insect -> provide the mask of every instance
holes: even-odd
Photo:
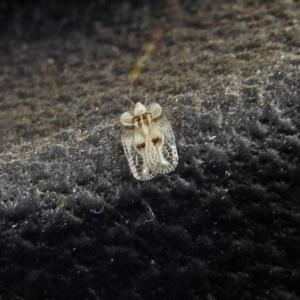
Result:
[[[137,102],[133,110],[124,112],[121,116],[121,123],[125,126],[122,133],[121,138],[124,150],[126,156],[131,170],[135,178],[143,181],[151,179],[159,173],[161,174],[170,172],[174,170],[178,163],[178,155],[173,131],[170,123],[162,113],[162,108],[158,103],[153,103],[146,106],[139,102]]]

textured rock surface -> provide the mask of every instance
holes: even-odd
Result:
[[[0,59],[0,161],[0,299],[283,299],[299,299],[300,263],[299,211],[300,143],[299,137],[300,85],[299,81],[300,47],[300,5],[295,1],[228,1],[224,3],[206,1],[178,3],[171,1],[164,6],[152,5],[145,1],[137,6],[127,2],[110,6],[87,5],[79,3],[61,6],[57,3],[50,7],[38,5],[7,7],[10,19],[0,19],[3,26]],[[115,91],[142,102],[146,93],[149,99],[160,103],[169,117],[177,139],[180,161],[176,171],[147,182],[137,182],[130,173],[120,142],[119,116],[130,105]],[[162,29],[164,36],[157,44],[134,88],[128,84],[127,76],[157,28]]]

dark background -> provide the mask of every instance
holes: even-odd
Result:
[[[0,4],[0,282],[0,299],[198,299],[300,299],[299,285],[300,279],[299,197],[300,159],[299,120],[300,6],[298,1],[170,1],[158,1],[50,1],[7,1]],[[160,103],[173,126],[178,148],[180,163],[175,171],[146,182],[137,182],[130,173],[120,140],[119,116],[131,106],[121,95],[143,103],[146,95],[150,101]],[[151,41],[156,49],[148,56],[144,68],[133,83],[128,80],[128,75]]]

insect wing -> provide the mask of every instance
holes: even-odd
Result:
[[[167,173],[173,171],[176,167],[178,163],[179,158],[178,157],[177,148],[176,146],[174,134],[170,123],[167,118],[164,116],[162,117],[156,121],[157,125],[160,129],[161,132],[164,137],[164,139],[160,149],[164,158],[168,163],[168,165],[164,166],[162,164],[162,167],[160,171],[159,169],[159,173]]]
[[[137,150],[135,146],[134,145],[134,137],[135,131],[124,128],[121,137],[121,139],[126,157],[128,161],[131,171],[136,179],[144,181],[144,180],[148,180],[154,177],[157,173],[150,168],[148,167],[146,156],[145,149]]]
[[[160,155],[160,149],[161,145],[155,145],[152,140],[153,140],[153,135],[149,134],[152,135],[146,139],[146,150],[145,148],[146,153],[146,157],[147,163],[151,170],[152,170],[157,173],[162,173],[161,170],[161,164],[162,158]]]

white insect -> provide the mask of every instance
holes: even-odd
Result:
[[[135,178],[142,181],[151,179],[152,178],[159,173],[167,173],[174,170],[178,163],[178,155],[173,131],[169,122],[166,117],[162,115],[162,109],[160,105],[156,103],[153,103],[146,106],[137,101],[133,110],[123,113],[120,118],[121,122],[125,127],[122,133],[121,139],[130,168]]]

